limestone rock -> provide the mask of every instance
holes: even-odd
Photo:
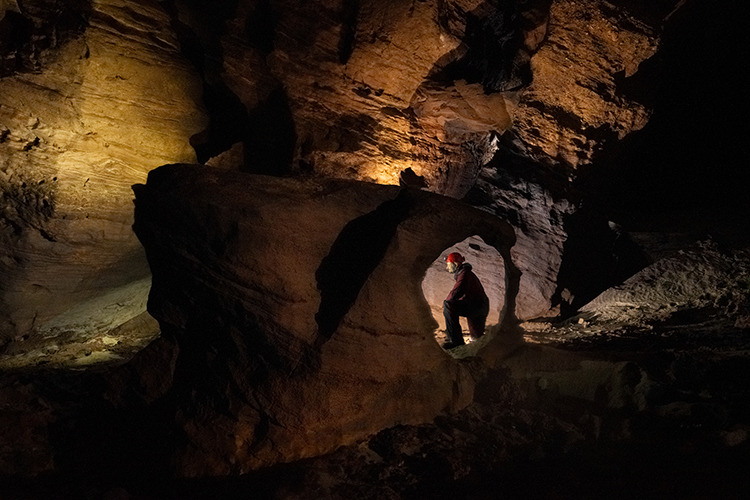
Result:
[[[477,234],[502,256],[494,268],[508,277],[507,297],[497,307],[502,325],[513,326],[518,274],[509,254],[515,238],[508,223],[448,198],[422,191],[348,181],[304,181],[258,176],[197,166],[173,165],[153,170],[146,185],[136,186],[136,231],[146,250],[154,277],[148,311],[159,320],[163,332],[181,346],[175,374],[176,413],[188,444],[177,453],[180,474],[225,474],[326,452],[395,424],[427,422],[440,413],[461,408],[471,400],[473,385],[470,364],[456,362],[433,339],[435,323],[419,286],[427,268],[449,246]],[[489,341],[499,345],[505,342],[496,325]],[[452,213],[451,223],[445,224],[445,213]]]
[[[475,204],[514,222],[519,238],[519,266],[524,275],[518,309],[524,318],[544,313],[551,307],[566,235],[560,218],[573,209],[543,181],[514,192],[505,181],[510,169],[496,157],[504,149],[564,174],[591,163],[596,152],[645,124],[649,110],[620,93],[620,83],[658,48],[658,28],[670,6],[647,9],[596,1],[543,0],[499,5],[474,0],[426,1],[409,5],[383,0],[366,4],[345,2],[240,2],[212,7],[192,3],[118,2],[73,3],[40,1],[3,3],[0,96],[0,190],[3,194],[1,286],[3,317],[0,342],[5,343],[50,330],[44,325],[71,307],[94,307],[93,297],[147,277],[142,253],[130,230],[130,184],[142,182],[148,171],[162,164],[195,160],[272,175],[311,172],[324,176],[397,184],[402,172],[411,171],[432,191],[461,199],[478,186],[491,198]],[[116,324],[142,312],[142,296],[111,319]]]
[[[622,95],[618,90],[618,82],[636,73],[639,64],[656,53],[658,41],[658,25],[651,24],[626,8],[617,8],[608,2],[568,0],[556,0],[551,3],[545,39],[530,60],[533,82],[521,91],[518,105],[512,112],[514,119],[513,133],[520,142],[525,155],[536,159],[542,163],[569,173],[592,163],[595,153],[609,141],[622,138],[632,132],[640,129],[647,123],[650,113],[645,106]]]
[[[0,345],[37,335],[56,337],[116,327],[143,312],[147,287],[130,296],[133,285],[149,276],[143,252],[132,232],[132,184],[143,181],[148,171],[162,164],[177,161],[192,161],[196,156],[187,139],[204,126],[200,84],[182,55],[167,14],[157,3],[117,2],[94,2],[88,12],[64,12],[66,17],[82,16],[86,24],[57,38],[59,25],[50,24],[47,36],[58,44],[45,43],[46,53],[0,81],[0,245],[3,254],[0,263]],[[43,31],[46,25],[38,19],[51,20],[55,8],[43,2],[23,2],[10,20],[17,25],[20,17]],[[96,319],[88,324],[61,324],[61,314],[74,307]],[[128,295],[127,300],[102,305],[100,296]],[[39,53],[40,34],[29,53]]]
[[[704,241],[657,261],[633,276],[620,285],[607,290],[580,309],[582,315],[599,323],[634,324],[645,324],[667,319],[681,311],[711,308],[721,312],[724,317],[738,320],[748,313],[750,306],[747,295],[747,289],[750,282],[750,254],[747,249],[723,250],[711,241]]]
[[[276,138],[261,133],[261,142],[248,148],[264,150],[286,133],[286,145],[294,144],[293,168],[330,177],[349,178],[396,185],[402,172],[410,171],[423,178],[428,190],[462,199],[479,183],[489,197],[477,204],[518,224],[520,267],[526,279],[522,281],[525,318],[546,313],[551,307],[567,235],[561,220],[576,209],[545,179],[530,183],[496,155],[505,148],[526,161],[525,168],[539,169],[541,164],[568,182],[611,143],[646,125],[651,110],[623,94],[620,86],[657,50],[660,25],[669,12],[669,6],[647,9],[592,0],[587,2],[543,1],[502,5],[474,2],[420,2],[409,8],[383,0],[354,8],[342,1],[293,7],[284,1],[275,2],[266,10],[239,5],[220,44],[231,59],[223,65],[224,77],[253,118],[260,117]],[[248,43],[248,27],[263,22],[268,29],[266,43]],[[245,168],[263,172],[267,166],[249,163]],[[249,154],[245,158],[256,162],[265,156]],[[521,187],[509,190],[508,182]]]

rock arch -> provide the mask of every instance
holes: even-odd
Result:
[[[408,215],[397,228],[388,248],[380,262],[368,279],[368,287],[351,314],[359,314],[356,318],[357,323],[364,325],[379,324],[379,314],[385,314],[390,324],[400,325],[399,330],[424,332],[434,330],[434,322],[421,289],[421,282],[428,268],[447,248],[471,236],[477,236],[501,253],[507,292],[501,305],[499,325],[506,327],[515,325],[515,303],[519,287],[520,273],[513,263],[510,251],[515,242],[515,233],[508,223],[488,213],[467,206],[457,200],[422,191],[401,190],[398,196],[411,199],[411,208]],[[376,305],[392,303],[397,296],[399,308],[382,311]]]
[[[445,339],[444,334],[445,324],[442,308],[444,299],[455,284],[455,277],[446,271],[446,258],[450,253],[455,252],[462,254],[480,280],[490,301],[490,309],[486,324],[487,329],[499,322],[499,313],[504,303],[505,289],[504,280],[505,276],[503,260],[495,248],[487,244],[477,236],[471,236],[446,248],[427,270],[421,284],[424,296],[430,307],[433,316],[439,326],[436,332],[436,338],[441,344]],[[467,324],[462,317],[463,333],[468,336]]]
[[[507,291],[501,323],[493,334],[515,324],[514,305],[520,276],[509,254],[516,238],[509,223],[450,198],[423,191],[351,181],[309,180],[267,177],[191,165],[169,165],[153,171],[145,185],[133,186],[136,196],[135,231],[144,246],[154,275],[148,310],[180,347],[170,397],[185,440],[175,451],[178,475],[225,474],[324,453],[393,425],[430,422],[437,414],[462,409],[473,397],[475,375],[483,353],[472,362],[457,362],[433,341],[434,322],[420,287],[425,271],[447,246],[476,234],[503,255]],[[494,341],[491,337],[484,349],[492,353]]]

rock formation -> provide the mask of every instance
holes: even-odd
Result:
[[[511,226],[490,215],[430,192],[350,181],[302,181],[252,175],[197,166],[171,165],[152,171],[145,186],[136,186],[135,230],[145,248],[154,275],[148,311],[159,320],[163,334],[174,338],[179,348],[175,377],[178,421],[188,442],[178,455],[180,475],[221,475],[323,453],[393,425],[429,422],[440,413],[461,408],[471,402],[474,382],[470,364],[459,363],[440,348],[433,336],[435,325],[419,286],[428,266],[452,244],[476,234],[501,255],[493,269],[507,277],[507,298],[497,306],[502,324],[495,325],[483,351],[501,351],[511,344],[508,329],[515,325],[514,306],[520,276],[509,253],[515,239]]]
[[[532,460],[554,443],[598,443],[601,436],[627,437],[636,411],[655,426],[711,430],[705,442],[742,451],[747,442],[746,358],[716,348],[717,362],[689,343],[746,345],[748,210],[740,105],[748,81],[739,71],[745,32],[739,3],[611,0],[425,0],[415,1],[167,0],[6,0],[0,3],[0,370],[0,472],[9,477],[94,469],[108,478],[122,467],[135,476],[227,474],[316,455],[371,436],[365,447],[346,447],[320,470],[353,456],[378,463],[360,474],[395,477],[414,462],[457,479],[478,463],[497,474],[507,464],[496,457],[518,452]],[[478,344],[445,354],[432,336],[446,283],[440,281],[440,257],[455,247],[469,255],[493,295],[492,322],[509,327],[518,316],[530,342],[511,359],[499,327]],[[675,340],[650,361],[628,343],[634,339],[658,346]],[[482,459],[429,457],[464,443]],[[362,497],[367,481],[352,485],[343,466],[335,476],[350,488],[340,498]],[[447,493],[425,479],[412,493]],[[137,185],[137,230],[143,246],[133,233],[133,185]],[[697,240],[709,243],[698,252],[678,253]],[[564,349],[585,350],[596,344],[605,351],[572,355]],[[688,328],[688,339],[673,340]]]
[[[579,2],[541,0],[503,5],[476,0],[430,1],[402,5],[397,2],[225,2],[207,7],[194,2],[122,2],[6,2],[3,13],[1,136],[4,208],[3,246],[7,249],[2,270],[3,344],[55,333],[85,331],[80,322],[57,319],[54,327],[47,324],[72,307],[99,310],[90,300],[118,287],[134,299],[110,301],[116,312],[96,319],[96,331],[113,328],[143,311],[143,291],[137,283],[148,276],[140,249],[130,231],[130,186],[159,164],[198,160],[219,165],[218,156],[233,150],[234,160],[221,160],[225,166],[272,174],[311,172],[324,176],[395,184],[407,168],[423,179],[429,190],[461,199],[476,186],[479,206],[513,222],[518,231],[518,264],[523,273],[518,313],[526,319],[544,313],[552,307],[567,233],[561,221],[575,210],[565,196],[568,179],[592,164],[597,152],[645,125],[650,111],[618,90],[657,49],[660,24],[671,10],[670,2],[652,10],[591,0]],[[516,157],[534,161],[537,174],[516,169]],[[549,182],[549,175],[562,177],[562,185]]]
[[[189,143],[189,137],[206,126],[201,101],[201,86],[181,52],[179,42],[169,28],[170,18],[158,4],[127,2],[96,2],[83,12],[63,2],[8,3],[0,15],[5,34],[10,31],[2,46],[3,74],[0,84],[0,187],[3,205],[0,220],[0,245],[4,249],[0,270],[0,344],[32,342],[39,337],[49,338],[102,335],[144,312],[149,273],[139,244],[132,232],[132,184],[143,181],[148,171],[166,162],[195,160],[195,153]],[[73,307],[80,311],[71,317]]]

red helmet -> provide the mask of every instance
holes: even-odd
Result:
[[[460,265],[461,264],[465,261],[464,257],[459,253],[457,252],[453,252],[448,255],[446,259],[446,262],[453,262]]]

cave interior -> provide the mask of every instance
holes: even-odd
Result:
[[[423,0],[407,1],[177,0],[6,0],[0,6],[0,493],[1,499],[404,498],[746,498],[750,491],[750,208],[744,112],[747,42],[740,1],[718,6],[702,0]],[[444,350],[443,299],[454,284],[444,258],[456,250],[466,257],[491,300],[485,335],[462,347]]]

